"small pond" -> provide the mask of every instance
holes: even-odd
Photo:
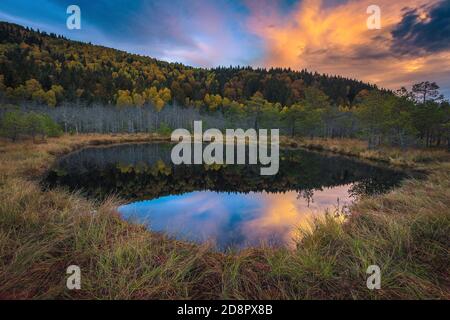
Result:
[[[294,247],[299,228],[305,228],[314,219],[321,216],[327,211],[331,214],[344,211],[358,197],[383,193],[398,185],[409,174],[391,168],[370,164],[353,159],[303,150],[280,150],[280,169],[276,176],[260,176],[259,166],[253,165],[173,165],[170,156],[172,145],[167,143],[150,143],[86,148],[62,158],[46,177],[44,183],[50,187],[63,186],[73,190],[81,190],[89,197],[102,199],[113,193],[127,200],[127,204],[120,207],[119,211],[124,218],[146,224],[150,230],[164,232],[179,239],[200,242],[210,241],[219,250],[230,248],[240,249],[263,244],[277,246]]]

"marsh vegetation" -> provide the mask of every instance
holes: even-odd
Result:
[[[148,231],[145,225],[131,224],[121,219],[117,211],[118,201],[110,198],[100,201],[87,200],[84,196],[63,189],[43,190],[36,179],[48,169],[58,156],[85,146],[111,143],[148,141],[149,135],[120,135],[113,137],[95,135],[91,136],[66,136],[49,139],[46,144],[37,145],[27,141],[14,144],[1,141],[0,244],[0,290],[2,298],[163,298],[213,299],[217,298],[284,299],[323,298],[331,299],[392,298],[449,298],[449,207],[450,167],[439,151],[414,151],[410,154],[392,149],[378,155],[402,163],[411,162],[418,169],[425,169],[430,173],[425,180],[408,180],[388,194],[365,198],[352,206],[350,219],[344,225],[333,219],[318,220],[311,230],[305,232],[299,245],[293,250],[267,247],[224,253],[216,252],[208,245],[191,244]],[[83,267],[83,290],[74,292],[65,288],[65,267],[75,263]],[[381,290],[374,291],[366,290],[366,266],[378,263],[383,271],[383,285]],[[338,140],[321,145],[325,149],[332,145],[335,152],[361,152],[364,143],[347,141],[343,144]]]

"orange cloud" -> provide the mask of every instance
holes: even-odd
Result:
[[[326,7],[321,0],[302,0],[289,15],[281,15],[276,6],[263,3],[265,9],[251,1],[248,6],[252,13],[247,23],[249,30],[262,38],[266,47],[266,56],[256,64],[268,67],[288,67],[296,69],[307,69],[329,74],[336,74],[359,79],[393,89],[409,85],[415,81],[430,80],[447,83],[450,70],[450,57],[448,52],[416,56],[412,55],[401,55],[393,52],[391,31],[401,21],[406,7],[422,9],[420,16],[425,21],[428,17],[425,9],[440,0],[391,1],[393,0],[359,1],[352,0],[334,7]],[[375,3],[381,8],[381,30],[368,30],[367,25],[367,7]]]

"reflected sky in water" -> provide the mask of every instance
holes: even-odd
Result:
[[[219,249],[223,250],[231,247],[239,249],[249,246],[257,246],[264,243],[269,245],[295,247],[295,241],[298,237],[298,227],[307,228],[311,221],[323,215],[327,208],[333,213],[338,206],[341,208],[352,201],[349,191],[352,185],[346,185],[330,188],[325,188],[321,191],[315,191],[311,200],[293,191],[282,193],[254,192],[248,193],[232,193],[204,191],[162,197],[158,199],[132,203],[121,207],[120,212],[125,218],[147,224],[151,230],[165,232],[179,239],[201,242],[208,241]]]

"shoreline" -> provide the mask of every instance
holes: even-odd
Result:
[[[312,152],[316,152],[327,155],[341,156],[375,165],[379,165],[406,170],[420,170],[424,168],[428,169],[431,167],[426,163],[418,163],[392,159],[372,155],[368,155],[361,151],[351,152],[347,150],[334,147],[329,148],[319,143],[325,141],[339,141],[339,139],[335,140],[331,139],[317,139],[312,143],[308,140],[298,139],[280,136],[280,148],[287,149],[303,149]],[[82,142],[83,143],[75,142],[68,147],[60,150],[50,150],[49,154],[56,157],[52,161],[56,161],[70,154],[86,148],[99,148],[130,144],[163,143],[176,144],[176,142],[171,141],[170,137],[156,134],[139,133],[137,134],[83,134],[71,136],[66,134],[62,137],[73,137],[92,138]],[[407,152],[411,150],[428,153],[436,152],[441,153],[446,151],[440,150],[427,150],[411,148],[404,151]],[[38,146],[47,144],[48,142],[34,144]],[[448,160],[443,162],[450,162],[450,152],[447,155]],[[28,143],[31,141],[27,140],[18,143]],[[61,138],[51,138],[49,140],[57,140]],[[374,150],[375,155],[378,150]],[[392,150],[396,148],[388,148]],[[51,164],[47,169],[51,167]]]

